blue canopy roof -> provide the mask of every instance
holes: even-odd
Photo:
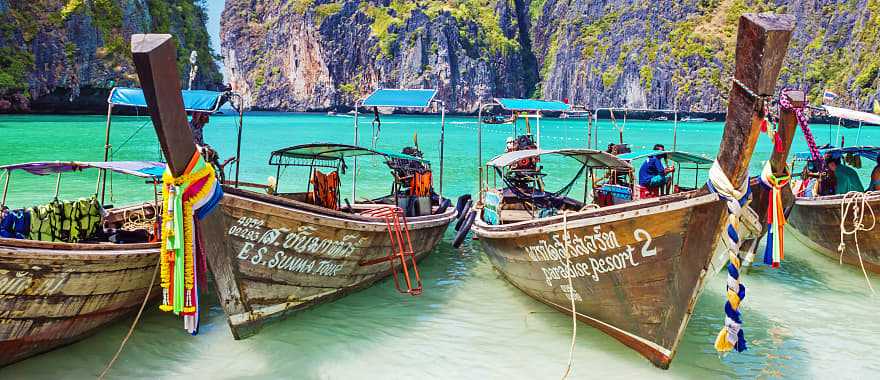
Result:
[[[181,91],[184,102],[184,108],[188,111],[215,112],[221,105],[220,100],[222,93],[213,91],[199,90],[185,90]],[[128,106],[147,108],[146,102],[142,89],[132,88],[117,87],[112,89],[108,100],[108,104]]]
[[[694,154],[684,152],[676,151],[646,150],[639,150],[619,155],[618,158],[628,161],[632,161],[654,156],[665,155],[670,160],[674,162],[685,163],[693,163],[699,165],[705,165],[712,164],[715,160]]]
[[[550,101],[530,99],[520,99],[498,98],[496,100],[504,109],[512,111],[569,111],[572,106],[559,101]]]
[[[437,91],[433,89],[377,89],[363,101],[362,105],[370,107],[389,107],[412,108],[423,108],[428,107],[433,99],[436,95]]]
[[[110,170],[115,172],[143,178],[161,178],[165,169],[165,164],[160,162],[146,161],[121,161],[99,162],[67,161],[47,161],[45,162],[32,162],[0,166],[0,170],[23,170],[31,174],[38,175],[45,175],[83,170],[93,168]]]
[[[868,146],[855,146],[851,147],[847,147],[839,148],[835,147],[823,149],[820,149],[820,154],[823,156],[830,153],[833,157],[839,157],[845,154],[855,154],[869,159],[875,161],[877,161],[880,154],[880,147]],[[799,152],[794,155],[796,160],[806,161],[812,159],[811,152]]]

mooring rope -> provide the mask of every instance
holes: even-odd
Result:
[[[842,259],[846,245],[843,238],[847,235],[852,235],[855,244],[856,252],[864,278],[872,294],[876,294],[868,276],[865,268],[858,241],[858,235],[859,231],[863,231],[867,232],[873,230],[876,224],[876,219],[874,211],[868,201],[869,196],[879,194],[876,192],[848,192],[841,200],[840,244],[838,245],[839,259],[840,264],[843,263]],[[869,228],[864,226],[864,219],[867,210],[870,214],[871,223]],[[847,229],[845,225],[847,217],[851,215],[852,219],[852,229]]]
[[[569,237],[567,221],[567,215],[568,211],[563,211],[563,237],[564,247],[563,254],[566,260],[566,271],[568,279],[569,291],[569,298],[571,302],[572,328],[572,333],[568,361],[566,369],[561,378],[564,380],[567,379],[571,372],[573,361],[573,354],[576,342],[577,326],[576,312],[575,297],[574,298],[575,293],[573,288],[571,263],[569,251]]]
[[[141,317],[146,305],[150,298],[151,293],[161,262],[160,258],[157,258],[157,262],[153,273],[151,277],[150,285],[147,289],[147,292],[136,316],[130,327],[128,332],[122,341],[114,356],[98,377],[99,380],[104,379],[107,374],[119,357],[130,337],[132,336],[133,332]]]

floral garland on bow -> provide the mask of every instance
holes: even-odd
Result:
[[[197,279],[206,274],[198,272],[195,263],[197,254],[204,254],[196,236],[197,222],[209,214],[218,204],[223,195],[222,188],[211,165],[206,164],[201,155],[196,151],[183,174],[175,178],[168,167],[163,174],[163,204],[161,254],[160,258],[162,297],[161,310],[184,316],[184,328],[194,336],[198,331],[198,315],[199,305]]]

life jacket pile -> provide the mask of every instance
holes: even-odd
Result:
[[[31,240],[76,243],[93,237],[102,227],[102,208],[95,196],[88,198],[83,198],[73,201],[53,201],[48,204],[34,207],[29,209],[31,217],[28,238]]]
[[[328,174],[324,174],[315,169],[311,181],[314,190],[311,194],[311,200],[313,204],[330,209],[335,210],[339,209],[339,195],[340,179],[337,171],[333,171]]]
[[[409,195],[412,196],[421,197],[430,196],[432,187],[432,175],[431,171],[426,171],[422,173],[417,172],[413,174],[410,184]]]

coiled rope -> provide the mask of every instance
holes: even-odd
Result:
[[[843,263],[842,259],[846,245],[844,241],[845,236],[851,235],[855,243],[856,252],[864,278],[872,294],[876,294],[867,274],[861,253],[858,241],[858,235],[859,231],[863,231],[867,232],[873,230],[876,224],[876,217],[873,209],[868,201],[869,196],[880,194],[877,192],[848,192],[841,200],[840,244],[838,245],[839,259],[840,264]],[[870,227],[866,227],[864,223],[866,211],[870,214]],[[847,229],[846,224],[848,216],[851,216],[851,229]]]
[[[575,301],[575,293],[573,288],[571,263],[569,249],[569,243],[570,237],[568,232],[567,217],[568,211],[563,211],[563,238],[564,246],[563,255],[565,258],[566,271],[568,279],[569,293],[569,298],[571,302],[572,328],[572,332],[569,355],[567,366],[561,378],[563,380],[567,379],[571,372],[573,361],[573,354],[575,346],[577,330],[576,308]]]

